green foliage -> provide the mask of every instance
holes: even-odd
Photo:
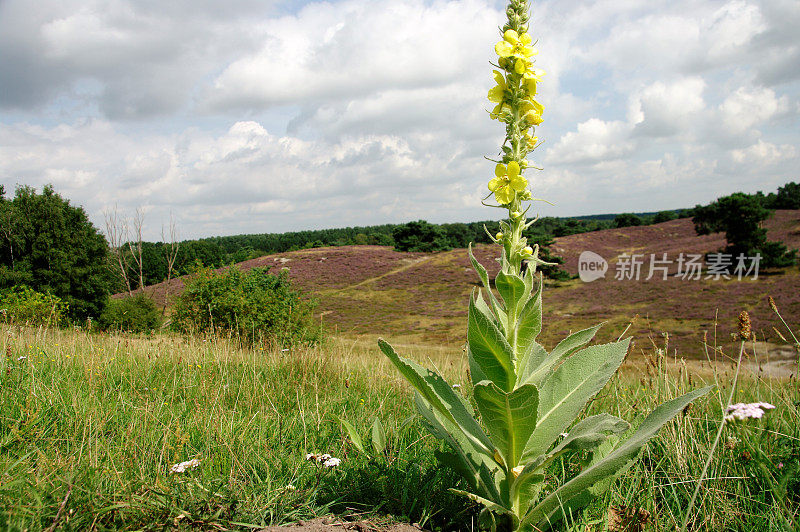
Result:
[[[116,330],[132,332],[148,332],[159,328],[161,323],[161,316],[154,302],[142,292],[134,295],[117,299],[110,299],[98,321],[100,328],[106,330]]]
[[[236,267],[232,267],[221,273],[205,268],[200,269],[188,280],[173,309],[173,327],[182,333],[219,333],[229,335],[248,345],[275,343],[282,346],[317,343],[321,338],[319,327],[314,325],[313,314],[314,303],[302,297],[300,293],[292,288],[285,270],[278,275],[271,275],[268,268],[254,268],[245,272]]]
[[[655,214],[652,218],[652,223],[655,224],[661,223],[673,220],[678,218],[679,216],[678,212],[671,210],[667,210],[665,211],[661,211]]]
[[[380,349],[414,388],[417,409],[429,431],[449,445],[451,452],[443,454],[441,459],[463,475],[470,489],[457,491],[486,507],[481,521],[492,529],[503,523],[513,530],[545,530],[604,493],[615,477],[630,467],[647,441],[665,424],[693,400],[709,391],[709,387],[686,394],[656,408],[635,431],[622,438],[615,436],[628,432],[628,422],[606,413],[575,423],[581,413],[617,371],[628,351],[631,339],[586,347],[600,326],[573,333],[549,352],[536,341],[542,325],[541,278],[535,291],[534,264],[532,260],[523,274],[518,263],[512,263],[504,249],[495,284],[499,297],[494,297],[485,268],[469,252],[471,260],[490,299],[486,302],[480,290],[471,298],[468,311],[467,350],[474,401],[482,423],[477,422],[471,402],[465,400],[441,376],[399,355],[389,344],[379,339]],[[547,466],[569,451],[593,452],[590,465],[547,493],[544,489]]]
[[[73,206],[47,185],[39,195],[32,187],[17,187],[14,199],[9,200],[0,195],[0,289],[24,283],[36,291],[55,295],[67,304],[69,317],[76,320],[99,316],[112,286],[112,274],[107,262],[108,250],[105,238],[91,223],[82,208]]]
[[[767,241],[765,228],[761,227],[761,223],[771,215],[771,211],[764,206],[763,196],[736,193],[720,198],[706,206],[697,206],[694,210],[693,220],[697,234],[701,235],[724,231],[728,245],[724,250],[736,258],[740,255],[751,257],[761,254],[761,265],[765,267],[780,267],[792,265],[796,259],[796,251],[787,249],[782,243]]]
[[[616,216],[613,221],[614,227],[619,228],[625,227],[638,226],[643,225],[644,222],[642,218],[634,214],[630,213],[624,213]]]
[[[779,187],[779,188],[776,194],[770,194],[765,197],[765,207],[772,209],[800,209],[800,183],[791,182]]]
[[[55,326],[63,325],[66,321],[68,313],[68,304],[56,296],[49,294],[38,292],[26,286],[17,286],[0,293],[0,319],[21,324]]]
[[[448,250],[452,248],[443,230],[438,226],[429,223],[423,220],[409,222],[395,228],[392,233],[395,244],[395,249],[399,251],[410,252],[431,252]]]

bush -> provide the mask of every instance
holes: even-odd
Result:
[[[4,292],[0,292],[0,317],[4,317],[6,321],[21,322],[31,325],[49,325],[56,326],[65,324],[69,310],[68,304],[56,296],[50,294],[38,292],[26,286],[18,286]]]
[[[285,270],[278,275],[271,275],[268,268],[254,268],[244,273],[236,267],[232,267],[220,274],[208,269],[201,269],[187,282],[173,309],[173,328],[182,333],[196,333],[200,332],[228,334],[247,345],[274,343],[280,346],[287,346],[301,344],[309,345],[317,343],[321,338],[320,328],[313,323],[314,303],[302,297],[300,293],[292,288]]]
[[[119,299],[110,299],[98,321],[99,328],[106,330],[118,330],[132,332],[147,332],[159,328],[161,324],[161,318],[155,303],[145,295],[141,293]]]

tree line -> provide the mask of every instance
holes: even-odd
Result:
[[[130,291],[203,268],[217,268],[268,254],[325,246],[360,245],[391,245],[400,251],[437,251],[465,247],[470,243],[488,243],[498,228],[497,221],[462,223],[432,224],[422,220],[398,224],[301,231],[276,234],[252,234],[178,241],[173,237],[156,243],[141,240],[141,219],[131,241],[128,231],[114,236],[107,223],[106,236],[90,222],[83,208],[72,205],[48,185],[39,193],[31,187],[18,187],[13,198],[6,197],[6,191],[0,185],[0,304],[4,293],[25,286],[40,293],[58,296],[66,305],[70,319],[77,320],[100,315],[107,303],[109,294]],[[568,218],[544,217],[525,233],[529,241],[541,245],[544,260],[559,261],[546,250],[553,238],[603,229],[658,223],[681,217],[692,217],[698,234],[724,231],[728,242],[727,252],[751,254],[758,252],[765,258],[763,266],[786,266],[795,262],[796,253],[779,243],[768,242],[762,224],[774,209],[800,209],[800,184],[792,182],[781,187],[775,193],[733,194],[696,208],[653,213],[602,215]]]

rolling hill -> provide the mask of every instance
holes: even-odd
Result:
[[[772,296],[785,319],[797,331],[800,317],[800,272],[795,268],[759,272],[758,278],[707,279],[691,280],[676,276],[678,256],[713,252],[725,246],[724,235],[696,236],[689,218],[654,225],[605,230],[557,238],[551,250],[565,258],[565,268],[575,276],[578,272],[578,258],[583,251],[593,251],[609,262],[607,277],[588,283],[575,279],[561,283],[547,282],[544,293],[545,319],[542,341],[548,347],[566,334],[604,320],[608,323],[599,336],[604,339],[617,338],[628,326],[640,349],[664,348],[688,358],[705,358],[704,340],[712,346],[730,347],[738,313],[748,309],[759,338],[769,342],[784,343],[772,328],[779,323],[767,304],[767,296]],[[434,254],[397,252],[384,246],[348,246],[311,249],[265,256],[238,264],[242,269],[269,266],[274,272],[286,267],[294,284],[319,300],[318,312],[327,329],[343,336],[373,338],[381,335],[399,341],[456,346],[464,342],[468,295],[479,285],[464,248]],[[765,224],[770,240],[779,240],[796,249],[800,247],[800,211],[778,211]],[[614,277],[622,254],[641,254],[644,260],[640,280],[619,280]],[[498,270],[496,246],[478,245],[474,253],[492,275]],[[659,271],[647,281],[650,253],[671,262],[666,280]],[[157,301],[164,301],[165,283],[147,288]],[[170,292],[179,292],[183,282],[176,278]]]

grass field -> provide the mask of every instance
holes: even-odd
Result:
[[[0,328],[5,356],[0,363],[0,528],[7,530],[166,529],[245,530],[331,513],[416,522],[429,529],[470,530],[478,508],[447,491],[460,483],[456,475],[438,465],[433,454],[440,446],[413,417],[409,390],[373,345],[334,338],[317,349],[287,351],[240,350],[225,340],[168,336],[136,337],[7,326]],[[616,481],[607,496],[576,517],[573,530],[605,530],[607,520],[629,519],[630,530],[674,530],[679,527],[717,430],[733,373],[730,364],[708,367],[667,357],[663,344],[623,368],[586,412],[607,411],[636,423],[659,402],[706,383],[719,383],[718,391],[696,402],[652,440],[639,461]],[[744,375],[734,401],[767,401],[777,406],[765,419],[725,426],[691,519],[690,530],[794,530],[800,517],[800,393],[795,375],[789,380]],[[398,345],[400,351],[440,370],[467,393],[468,383],[461,350]],[[387,430],[387,447],[381,454],[357,452],[337,420],[341,417],[352,423],[366,440],[376,416]],[[555,462],[547,474],[552,483],[577,471],[580,457]],[[325,452],[342,459],[338,468],[327,470],[304,460],[307,452]],[[185,473],[169,474],[171,465],[196,458],[201,466]]]

